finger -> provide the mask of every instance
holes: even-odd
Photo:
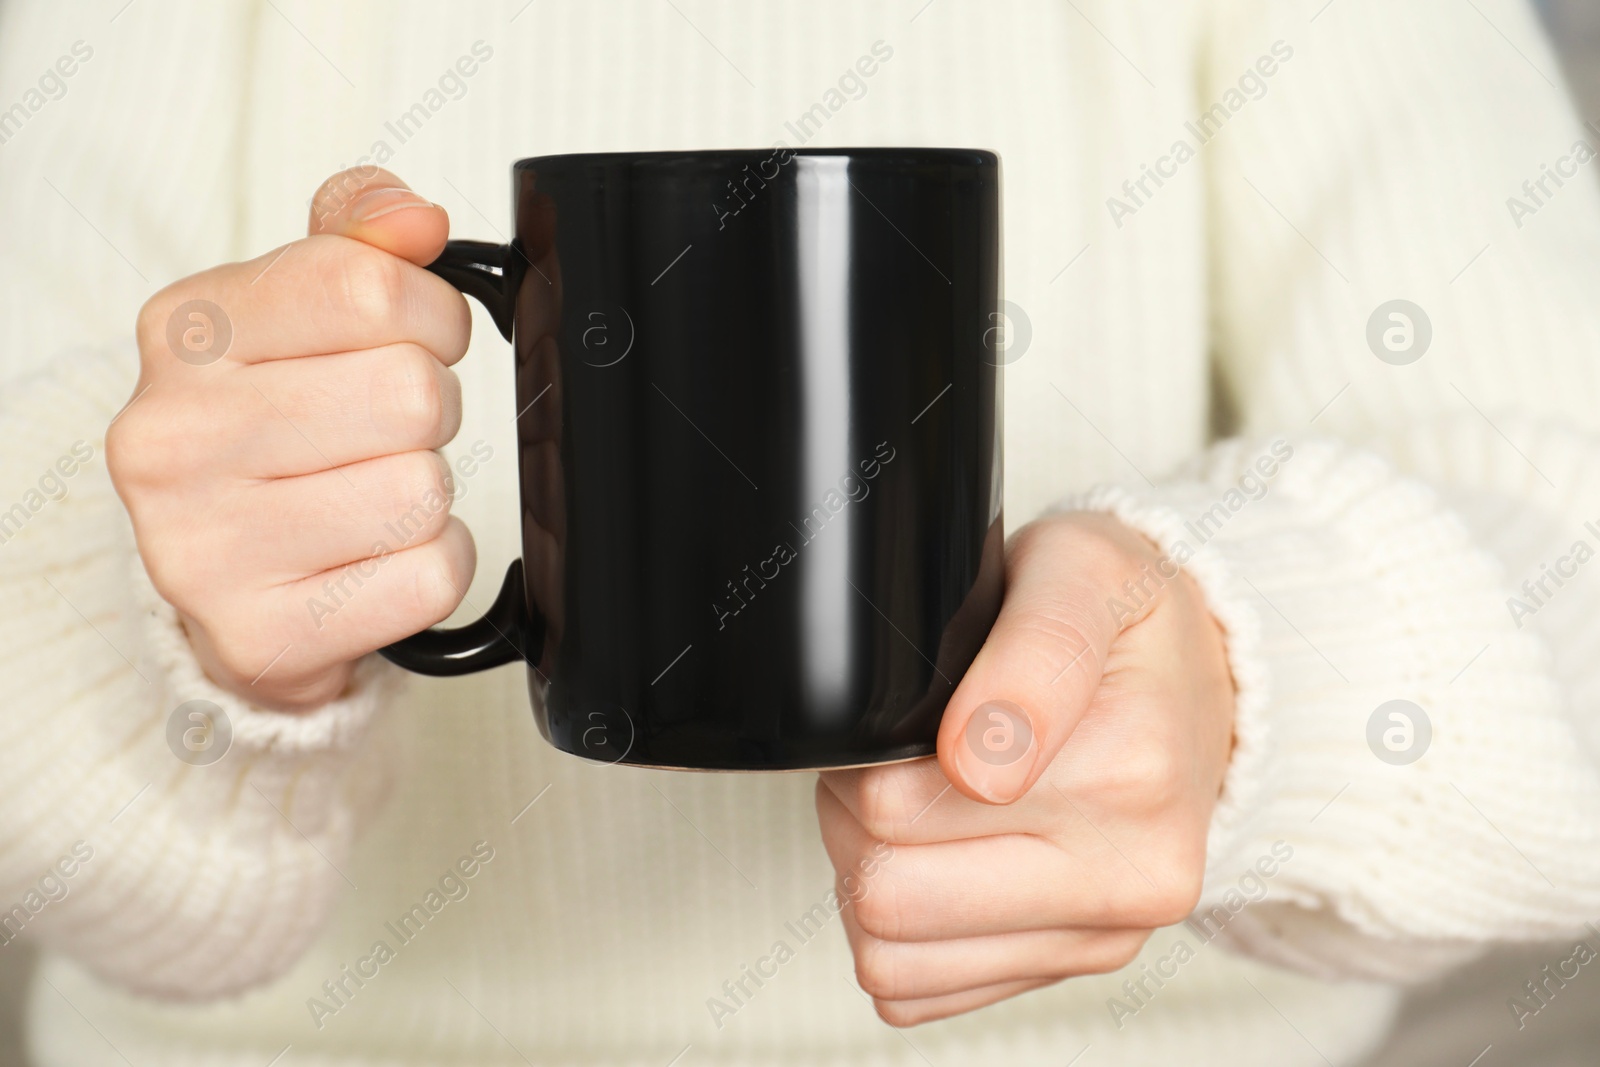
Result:
[[[860,886],[853,892],[855,917],[864,930],[881,940],[918,942],[1075,926],[1120,926],[1105,894],[1086,871],[1041,837],[1019,834],[932,844],[895,846],[885,858],[880,847],[829,789],[819,789],[816,801],[823,843],[837,873],[857,879]]]
[[[938,759],[954,786],[973,799],[999,804],[1010,803],[1031,787],[1080,721],[1099,685],[1108,650],[1120,627],[1105,607],[1130,570],[1126,549],[1108,533],[1103,537],[1087,523],[1043,522],[1028,527],[1015,538],[1007,559],[1007,587],[1003,607],[987,639],[947,706],[938,736]]]
[[[446,462],[436,451],[422,450],[389,455],[297,477],[273,479],[237,493],[235,506],[245,518],[232,524],[238,541],[227,554],[236,559],[248,554],[257,572],[278,583],[294,581],[359,561],[428,542],[442,533],[451,512],[453,482]]]
[[[308,235],[335,234],[353,238],[421,266],[431,263],[442,252],[450,229],[446,210],[414,192],[394,174],[380,168],[369,166],[344,170],[328,178],[316,192],[311,203]]]
[[[142,306],[136,326],[146,373],[176,372],[198,362],[209,377],[218,367],[359,350],[403,342],[416,342],[448,366],[462,358],[470,338],[471,316],[464,297],[445,280],[399,257],[345,236],[319,235],[297,241],[249,261],[222,265],[173,283]],[[203,342],[193,353],[185,324],[192,320]]]
[[[475,551],[469,531],[453,517],[435,539],[377,559],[259,591],[248,597],[229,597],[219,608],[196,593],[193,583],[170,598],[183,614],[203,661],[232,677],[249,679],[273,706],[312,707],[338,696],[352,660],[443,620],[454,610],[474,571]],[[329,579],[337,579],[333,595],[323,587]],[[211,586],[227,578],[210,577]]]
[[[1042,979],[1051,981],[1091,974],[1110,973],[1128,964],[1149,935],[1149,931],[1074,929],[1014,933],[922,943],[882,941],[863,931],[848,906],[841,913],[856,965],[857,983],[874,998],[886,1001],[905,1001],[939,997],[1006,983]]]
[[[247,368],[207,386],[218,394],[198,415],[208,424],[200,434],[207,443],[202,461],[214,468],[250,478],[293,477],[395,453],[440,448],[455,437],[463,413],[458,375],[416,344],[396,344],[370,350],[317,357],[314,368],[299,360],[279,361]]]
[[[972,990],[946,996],[912,1001],[890,1001],[874,998],[874,1007],[884,1021],[898,1028],[910,1027],[969,1012],[1029,991],[1056,983],[1057,979],[1037,979],[1009,983]]]
[[[819,775],[820,784],[837,798],[872,838],[893,844],[918,844],[1028,831],[1038,825],[1040,817],[1029,796],[1006,808],[972,800],[955,789],[936,760],[928,759],[878,767],[825,771]]]
[[[354,659],[445,620],[460,603],[475,570],[475,547],[470,533],[459,518],[449,517],[438,537],[384,556],[334,569],[277,588],[267,611],[277,612],[298,655],[292,666],[314,675],[332,665]]]

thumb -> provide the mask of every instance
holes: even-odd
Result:
[[[332,234],[349,237],[423,266],[433,262],[443,250],[450,229],[446,210],[414,192],[394,174],[380,168],[368,166],[341,171],[325,181],[312,199],[308,229],[309,235]]]
[[[972,799],[999,804],[1011,803],[1030,789],[1071,735],[1098,690],[1109,648],[1122,627],[1106,606],[1130,566],[1117,541],[1080,524],[1047,521],[1020,530],[1008,553],[1005,600],[989,636],[948,703],[938,736],[938,760],[948,780]]]

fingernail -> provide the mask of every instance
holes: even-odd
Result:
[[[351,212],[352,222],[369,222],[393,212],[410,208],[434,206],[431,203],[410,189],[389,187],[372,190],[362,194],[352,205]]]
[[[956,758],[965,781],[984,798],[997,803],[1008,803],[1016,799],[1032,771],[1038,752],[1032,721],[1023,707],[1009,701],[998,700],[984,703],[975,710],[965,730],[965,745],[958,749]]]

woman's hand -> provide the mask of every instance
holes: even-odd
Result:
[[[901,1027],[959,1014],[1071,976],[1113,971],[1129,963],[1154,929],[1183,920],[1199,899],[1208,826],[1230,756],[1234,694],[1222,636],[1193,581],[1143,537],[1105,514],[1073,513],[1043,519],[1018,532],[1008,549],[1005,605],[987,641],[950,700],[939,734],[938,759],[821,774],[816,801],[825,845],[841,880],[839,895],[859,981],[886,1021]]]
[[[460,385],[451,367],[467,350],[471,319],[465,300],[451,285],[422,268],[441,252],[449,230],[446,214],[384,170],[335,174],[313,197],[309,236],[249,262],[226,264],[171,284],[146,302],[137,325],[142,368],[132,402],[107,430],[109,472],[132,520],[140,554],[156,590],[177,608],[203,669],[219,685],[259,704],[290,710],[309,709],[340,695],[359,656],[441,621],[457,606],[475,568],[474,545],[464,525],[449,514],[454,486],[437,449],[453,437],[460,423]]]

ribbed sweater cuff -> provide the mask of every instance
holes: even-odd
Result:
[[[1269,440],[1220,444],[1186,475],[1156,487],[1098,489],[1066,505],[1112,513],[1156,542],[1192,575],[1225,632],[1237,690],[1236,747],[1209,833],[1206,882],[1197,915],[1251,954],[1326,976],[1415,980],[1492,940],[1559,937],[1600,912],[1600,779],[1575,742],[1545,644],[1515,627],[1506,611],[1501,567],[1431,489],[1367,453],[1334,442]]]
[[[401,672],[376,654],[359,661],[350,684],[339,698],[307,713],[287,713],[258,706],[220,687],[205,674],[191,646],[175,608],[156,592],[137,553],[130,559],[130,579],[140,615],[144,649],[170,691],[171,707],[193,700],[206,700],[218,706],[226,716],[232,731],[232,743],[244,754],[269,765],[276,760],[289,768],[318,753],[352,751],[362,739],[375,712],[394,697]]]

